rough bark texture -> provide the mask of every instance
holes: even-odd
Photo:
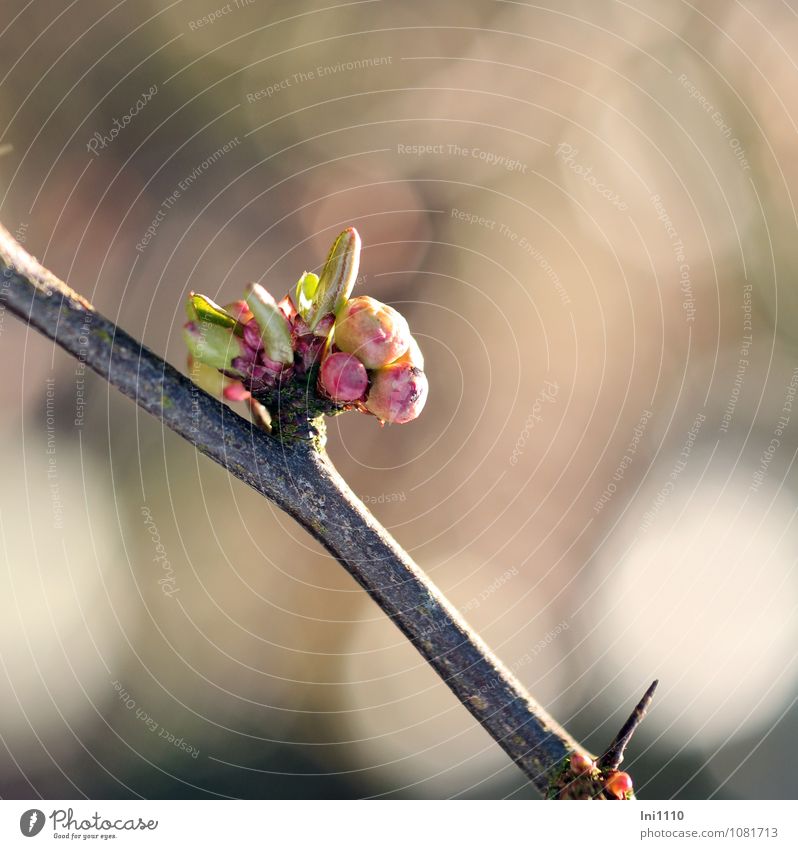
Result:
[[[292,516],[344,566],[434,668],[456,696],[524,772],[543,795],[549,794],[553,778],[562,775],[565,758],[572,750],[587,754],[535,701],[496,658],[395,540],[384,530],[336,472],[326,454],[305,443],[286,446],[193,385],[186,377],[94,310],[90,304],[35,261],[0,226],[0,255],[6,308],[77,357],[133,401],[197,447],[202,452]]]

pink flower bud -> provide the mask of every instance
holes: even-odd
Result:
[[[592,771],[594,767],[594,763],[584,755],[578,752],[572,752],[570,759],[570,767],[572,772],[577,775],[587,772]]]
[[[242,383],[236,380],[230,380],[225,387],[223,391],[223,397],[227,400],[237,402],[245,401],[250,398],[250,392],[246,390]]]
[[[605,788],[608,793],[618,799],[624,800],[628,799],[633,790],[633,786],[631,778],[628,773],[616,771],[610,774],[605,781]]]
[[[409,345],[407,351],[401,356],[394,361],[398,363],[406,363],[422,370],[424,369],[424,357],[414,337],[411,335],[409,339]]]
[[[372,383],[366,403],[367,409],[383,422],[403,424],[413,420],[420,414],[426,402],[428,391],[428,381],[423,371],[407,363],[392,363],[372,373]]]
[[[335,326],[335,343],[341,350],[355,355],[369,369],[376,369],[391,363],[406,352],[410,343],[410,331],[406,320],[398,311],[368,296],[359,296],[348,301],[339,314]]]
[[[360,400],[364,397],[368,384],[368,377],[365,367],[355,356],[342,352],[337,352],[328,355],[323,361],[321,366],[319,379],[322,390],[332,399],[341,402],[352,402]]]

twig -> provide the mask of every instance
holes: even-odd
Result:
[[[597,761],[597,766],[603,771],[616,770],[623,760],[625,750],[639,725],[645,716],[659,682],[654,680],[607,750]]]
[[[283,445],[192,384],[186,377],[100,314],[84,299],[39,264],[0,225],[0,265],[7,308],[82,361],[119,390],[234,475],[286,511],[334,555],[429,662],[461,702],[516,763],[541,793],[546,793],[551,777],[571,751],[590,755],[533,700],[520,683],[489,650],[434,585],[346,485],[325,454],[306,444]]]

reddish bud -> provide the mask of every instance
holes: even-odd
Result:
[[[366,403],[367,409],[383,422],[403,424],[413,420],[421,413],[426,402],[428,391],[428,383],[425,374],[419,369],[406,363],[392,363],[372,374],[372,383]]]
[[[290,323],[297,316],[297,312],[293,302],[289,295],[285,295],[277,304],[278,307],[283,313]]]
[[[398,311],[368,296],[361,296],[347,301],[338,316],[335,326],[335,343],[341,350],[355,355],[369,369],[376,369],[391,363],[407,351],[410,340],[410,331],[406,320]]]
[[[572,752],[570,759],[570,767],[572,772],[577,775],[587,772],[592,771],[594,767],[593,761],[584,755],[578,752]]]
[[[292,325],[292,342],[293,348],[299,358],[297,365],[299,375],[306,374],[319,359],[325,347],[327,337],[317,336],[312,332],[307,324],[298,314],[294,319]],[[327,326],[329,334],[329,324],[325,322],[318,326]]]
[[[244,300],[238,300],[224,306],[224,310],[234,317],[240,324],[245,324],[252,319],[253,316],[247,304]]]
[[[226,400],[236,402],[246,401],[250,397],[250,393],[239,380],[230,380],[223,390],[223,396]]]
[[[320,318],[312,332],[314,336],[326,339],[330,334],[333,327],[335,318],[333,314],[330,313]]]
[[[605,788],[608,793],[618,799],[626,800],[633,791],[633,784],[630,776],[626,772],[614,771],[605,779]]]
[[[342,352],[329,354],[322,362],[319,379],[323,391],[333,400],[343,402],[354,402],[363,398],[368,386],[368,377],[365,367],[355,356]]]

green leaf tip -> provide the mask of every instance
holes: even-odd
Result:
[[[311,272],[304,272],[302,276],[297,283],[296,288],[296,305],[297,311],[306,322],[313,308],[313,298],[318,288],[319,280],[319,276]]]
[[[238,321],[223,308],[206,296],[190,292],[186,304],[186,312],[190,321],[207,323],[232,330],[238,335],[242,335],[243,330]]]
[[[361,245],[360,237],[355,227],[348,227],[334,241],[319,278],[317,287],[313,297],[312,308],[308,316],[308,323],[312,331],[325,315],[338,313],[348,300],[356,281],[359,268]]]
[[[271,360],[278,363],[289,364],[293,362],[293,350],[290,326],[286,317],[273,298],[264,287],[254,282],[247,287],[245,299],[257,323],[266,354]]]

